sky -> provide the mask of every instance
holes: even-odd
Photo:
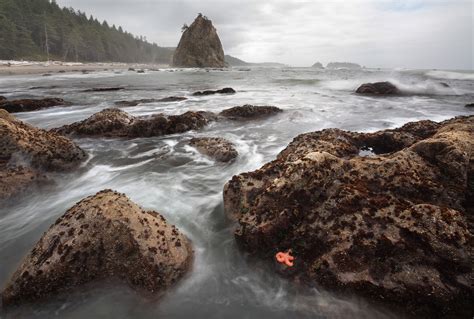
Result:
[[[226,53],[249,62],[278,62],[295,66],[309,66],[316,62],[354,62],[368,67],[460,69],[474,70],[474,0],[313,0],[309,1],[295,0],[88,0],[57,0],[59,5],[75,8],[97,18],[122,27],[133,34],[146,36],[147,40],[168,47],[176,47],[179,41],[183,24],[191,24],[200,11],[213,21]]]

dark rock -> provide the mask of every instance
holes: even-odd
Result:
[[[127,70],[130,71],[135,71],[135,69],[131,67]]]
[[[94,88],[85,90],[84,92],[103,92],[116,91],[123,90],[126,88],[122,87],[104,87],[102,88]]]
[[[123,137],[147,137],[181,133],[191,130],[201,129],[208,124],[208,120],[204,113],[190,111],[180,115],[167,116],[160,114],[147,117],[135,117],[119,109],[104,109],[104,110],[91,116],[88,119],[58,128],[52,131],[67,135],[88,136]]]
[[[312,68],[323,69],[324,69],[323,65],[319,62],[317,62],[313,64],[312,67]]]
[[[193,93],[193,96],[202,96],[218,94],[234,94],[237,92],[233,89],[228,87],[229,88],[225,88],[218,90],[212,90],[200,91]]]
[[[60,98],[46,98],[44,99],[32,99],[10,100],[12,101],[6,100],[0,101],[0,109],[3,109],[11,113],[24,112],[39,110],[52,107],[59,106],[66,106],[71,104],[67,102]]]
[[[197,149],[201,153],[221,162],[228,162],[234,159],[239,155],[233,144],[227,140],[222,138],[210,137],[204,137],[202,138],[194,138],[190,140],[189,144]]]
[[[64,70],[59,70],[58,73],[66,73],[66,71]]]
[[[243,106],[239,106],[230,108],[222,111],[219,115],[232,120],[242,120],[260,118],[266,117],[278,114],[283,111],[277,107],[271,106],[261,106],[245,105]]]
[[[471,104],[466,104],[465,107],[474,107],[474,103],[469,103]]]
[[[220,68],[226,66],[223,48],[216,30],[212,24],[212,22],[200,14],[191,25],[191,26],[185,29],[173,57],[173,66],[178,67],[215,67]]]
[[[64,170],[76,167],[86,158],[86,153],[71,140],[55,133],[35,128],[14,118],[5,111],[0,110],[0,161],[8,162],[10,165],[23,164],[28,163],[31,167],[46,170]]]
[[[187,100],[187,98],[186,97],[174,96],[170,96],[172,97],[167,97],[160,99],[156,100],[159,102],[177,102]]]
[[[170,287],[188,271],[192,264],[193,253],[190,241],[173,226],[168,224],[158,212],[144,210],[129,200],[125,195],[109,190],[104,190],[79,202],[62,216],[48,229],[13,275],[2,294],[3,306],[9,306],[39,301],[54,294],[70,290],[89,282],[111,278],[118,278],[136,289],[155,293],[159,293]]]
[[[46,77],[52,76],[52,74],[50,73],[46,73],[41,76]]]
[[[115,105],[120,106],[124,106],[129,107],[136,106],[140,104],[154,103],[159,102],[176,102],[186,100],[188,99],[186,97],[170,96],[172,97],[167,97],[159,99],[144,99],[128,101],[119,101],[115,102]]]
[[[136,71],[136,72],[140,74],[141,72],[141,74],[145,73],[145,70],[141,69]]]
[[[0,102],[3,101],[7,100],[7,98],[3,96],[0,96]]]
[[[378,82],[374,83],[367,83],[360,86],[356,91],[356,93],[361,94],[385,95],[395,95],[400,94],[400,92],[396,86],[389,82]]]
[[[295,258],[295,266],[287,272],[296,278],[320,285],[326,288],[361,294],[369,299],[399,306],[415,317],[471,317],[474,312],[473,245],[472,237],[474,206],[474,115],[438,123],[424,121],[408,124],[399,129],[365,134],[332,129],[300,135],[274,160],[256,171],[234,176],[224,188],[224,204],[226,213],[239,222],[235,237],[239,245],[250,253],[272,261],[276,252],[291,249]],[[360,148],[372,148],[376,156],[358,157]]]
[[[446,88],[450,88],[450,85],[444,82],[439,82],[440,85]]]

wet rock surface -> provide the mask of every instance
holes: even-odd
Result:
[[[71,169],[77,167],[86,157],[86,153],[73,142],[65,137],[33,127],[18,120],[4,110],[0,110],[0,200],[3,201],[14,197],[21,194],[31,186],[41,186],[48,183],[48,178],[42,173],[46,171],[61,171]]]
[[[189,144],[197,149],[201,153],[221,162],[228,162],[234,159],[238,156],[238,153],[234,146],[231,142],[227,140],[222,138],[212,137],[204,137],[200,138],[194,138],[190,140]]]
[[[210,90],[200,91],[193,93],[193,96],[204,96],[218,94],[235,94],[236,92],[233,88],[227,87],[229,88],[225,88],[218,90]]]
[[[360,86],[356,91],[357,94],[362,94],[383,95],[397,95],[402,93],[399,90],[396,86],[389,82],[377,82],[373,83],[367,83]]]
[[[174,226],[167,223],[163,216],[156,212],[143,210],[124,195],[110,190],[104,190],[79,202],[58,219],[44,234],[13,275],[2,294],[3,306],[8,306],[41,300],[51,295],[69,290],[89,282],[110,278],[118,278],[139,290],[156,293],[162,292],[177,282],[190,268],[193,258],[193,253],[190,241]]]
[[[13,199],[20,195],[24,194],[27,190],[30,191],[35,187],[39,188],[51,182],[50,181],[47,176],[31,168],[21,166],[17,167],[9,167],[4,164],[0,164],[0,202],[3,205],[6,200]]]
[[[222,111],[219,115],[225,118],[232,120],[242,120],[263,118],[278,114],[283,111],[275,106],[256,106],[247,104],[242,106],[233,107]]]
[[[34,111],[52,107],[59,106],[65,106],[72,105],[68,102],[67,102],[60,98],[45,98],[43,99],[28,99],[14,100],[0,99],[0,109],[3,109],[10,113]]]
[[[474,103],[468,103],[470,104],[466,104],[465,107],[473,107],[474,109]]]
[[[52,130],[56,132],[67,135],[88,136],[123,137],[146,137],[157,136],[180,133],[203,128],[208,122],[207,118],[199,112],[195,112],[189,111],[180,115],[176,115],[166,116],[162,114],[158,114],[147,117],[135,117],[119,109],[109,108],[95,114],[85,120],[58,128]]]
[[[71,140],[58,134],[33,127],[16,119],[4,111],[0,110],[0,160],[10,165],[25,164],[34,168],[45,170],[63,170],[75,167],[81,163],[86,157],[86,153]]]
[[[128,101],[119,101],[115,102],[115,105],[118,106],[130,107],[140,105],[138,104],[143,104],[161,102],[177,102],[187,100],[187,98],[186,97],[172,96],[171,97],[167,97],[159,99],[143,99]]]
[[[472,239],[474,204],[474,116],[457,118],[440,123],[425,121],[410,123],[398,129],[365,134],[331,129],[299,135],[272,161],[256,171],[234,176],[224,188],[224,207],[229,217],[239,221],[235,236],[239,245],[248,252],[271,261],[276,252],[292,249],[296,264],[290,271],[292,275],[313,285],[317,284],[332,289],[358,293],[373,301],[400,306],[410,314],[429,317],[471,317],[473,312],[473,243]],[[370,157],[358,156],[360,149],[369,148],[376,154]]]
[[[200,14],[191,25],[184,30],[181,38],[173,57],[173,66],[178,67],[210,67],[221,68],[226,66],[223,48],[215,28],[210,20]]]
[[[123,87],[100,87],[98,88],[93,88],[85,90],[84,92],[110,92],[122,90],[126,89]]]

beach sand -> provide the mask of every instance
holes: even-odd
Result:
[[[11,61],[0,61],[0,76],[11,75],[47,74],[62,73],[66,73],[94,71],[126,70],[132,68],[136,70],[145,69],[156,69],[169,67],[168,65],[148,64],[109,63],[79,63],[61,62],[57,61],[51,62]]]

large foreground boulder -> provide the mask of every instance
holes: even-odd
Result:
[[[10,113],[34,111],[52,107],[57,106],[65,106],[72,105],[68,102],[67,102],[60,98],[45,98],[43,99],[32,99],[10,100],[0,100],[0,109],[3,109]]]
[[[301,279],[333,289],[359,293],[370,299],[400,306],[412,314],[430,317],[472,317],[474,313],[473,245],[474,187],[474,116],[458,118],[440,123],[425,121],[410,123],[398,129],[366,134],[332,129],[300,135],[272,162],[255,171],[234,176],[224,188],[224,204],[226,213],[240,223],[234,237],[243,249],[270,261],[278,251],[292,250],[296,264],[288,273]],[[371,156],[359,156],[361,150],[371,150]]]
[[[181,39],[175,52],[173,58],[173,66],[178,67],[213,67],[220,68],[226,66],[223,48],[215,28],[210,20],[200,14],[191,25],[184,29]]]
[[[221,162],[228,162],[234,159],[239,155],[233,144],[229,141],[223,138],[213,137],[203,137],[201,138],[194,138],[190,140],[189,144],[197,149],[201,153]]]
[[[374,83],[367,83],[360,86],[356,91],[357,94],[361,94],[382,95],[396,95],[401,94],[400,90],[394,85],[392,83],[388,82],[376,82]]]
[[[147,117],[135,117],[119,109],[109,108],[101,111],[82,121],[54,129],[52,130],[58,133],[67,135],[86,136],[126,137],[147,137],[181,133],[191,130],[195,130],[203,128],[208,122],[206,115],[200,112],[193,112],[189,111],[180,115],[166,116],[162,114],[158,114]]]
[[[79,202],[55,222],[41,238],[13,275],[2,294],[2,298],[4,306],[37,301],[56,293],[72,289],[77,286],[93,281],[110,278],[117,278],[140,290],[152,292],[162,292],[182,277],[191,266],[193,253],[190,241],[173,226],[168,224],[162,215],[156,212],[143,210],[124,195],[110,190],[104,190]]]

